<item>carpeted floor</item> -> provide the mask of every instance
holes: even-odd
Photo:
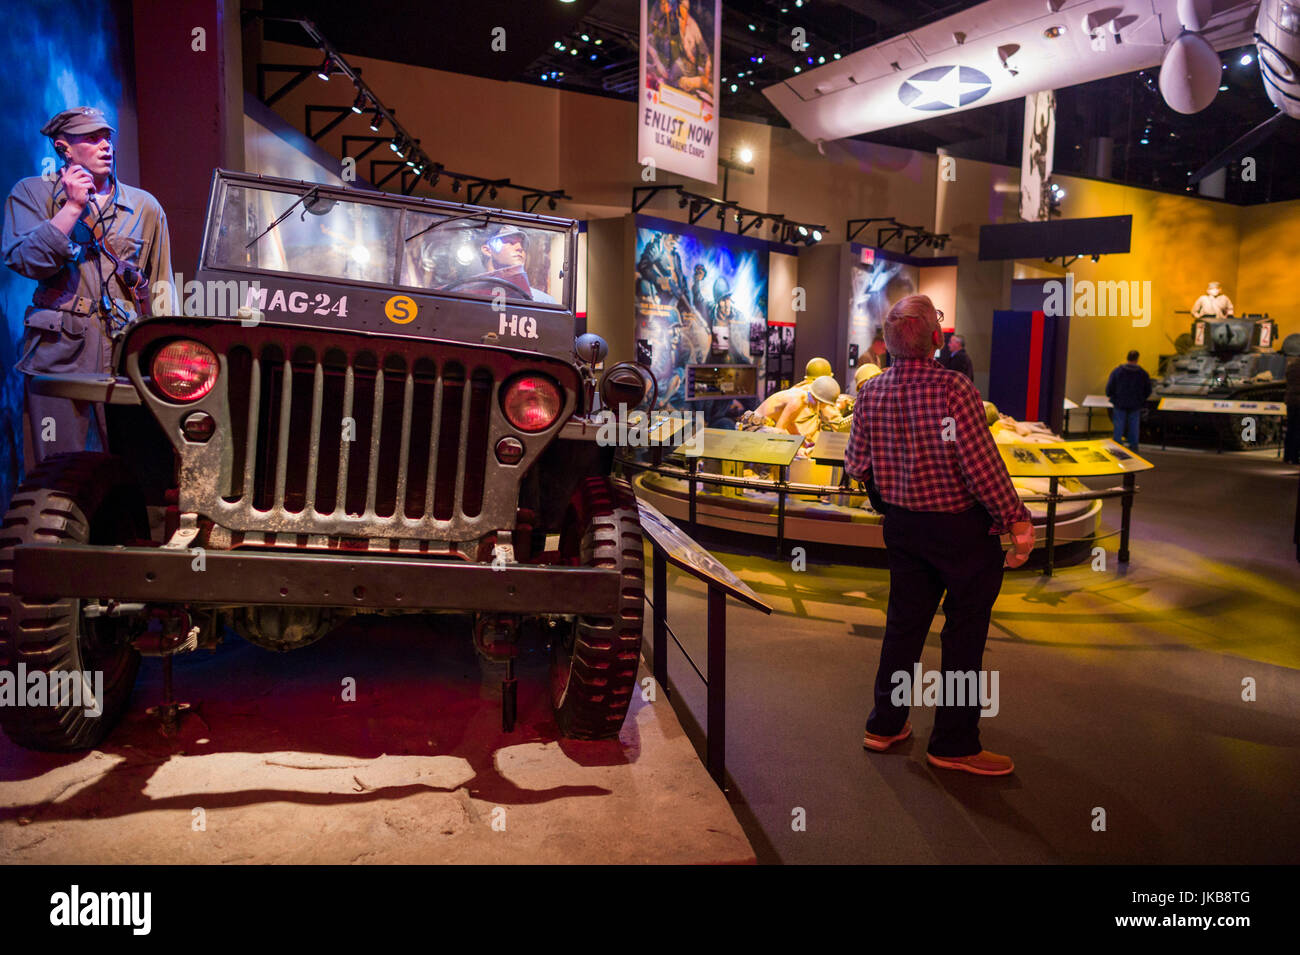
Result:
[[[984,666],[999,673],[999,713],[981,722],[984,747],[1014,757],[1016,774],[995,780],[934,770],[923,759],[933,711],[913,710],[915,737],[886,755],[863,751],[861,737],[881,642],[888,588],[887,570],[820,562],[812,547],[806,572],[770,559],[770,543],[747,555],[741,542],[713,551],[776,608],[772,617],[729,603],[727,755],[733,805],[763,863],[1294,863],[1300,860],[1300,815],[1294,808],[1300,776],[1300,574],[1292,538],[1298,471],[1269,452],[1225,454],[1145,448],[1157,469],[1140,476],[1130,564],[1116,561],[1117,538],[1105,539],[1106,558],[1060,569],[1051,580],[1030,569],[1009,573],[996,606]],[[670,569],[669,623],[702,669],[706,660],[703,584]],[[669,669],[678,700],[702,724],[705,690],[675,647]],[[938,616],[922,662],[928,670],[939,668]],[[1118,527],[1120,505],[1108,502],[1103,520],[1109,531]]]

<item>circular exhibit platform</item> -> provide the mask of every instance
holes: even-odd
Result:
[[[828,495],[829,501],[813,496],[788,493],[785,500],[784,539],[856,548],[884,549],[882,516],[864,507],[865,495],[858,493]],[[778,537],[779,505],[778,492],[696,484],[696,525],[724,533],[773,538]],[[636,495],[679,523],[688,523],[690,515],[690,492],[687,480],[646,470],[632,478]],[[1066,555],[1063,545],[1091,539],[1098,534],[1102,502],[1096,499],[1058,501],[1054,524],[1059,564]],[[1046,542],[1046,502],[1027,501],[1038,545]],[[1016,478],[1013,482],[1023,498],[1047,494],[1049,480]],[[1061,478],[1061,494],[1083,494],[1091,490],[1076,478]]]

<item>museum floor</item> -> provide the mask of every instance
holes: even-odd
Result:
[[[807,571],[714,546],[715,552],[776,609],[770,618],[733,603],[729,612],[728,695],[730,797],[761,863],[1291,863],[1300,862],[1300,817],[1293,805],[1300,778],[1300,569],[1292,540],[1297,471],[1270,452],[1228,454],[1143,448],[1157,470],[1139,476],[1131,563],[1125,572],[1115,560],[1116,538],[1108,539],[1105,571],[1086,563],[1061,569],[1050,580],[1031,570],[1009,573],[996,606],[984,666],[1000,673],[1000,713],[981,722],[984,746],[1015,758],[1016,773],[996,780],[935,770],[923,758],[933,712],[913,710],[914,737],[886,755],[864,752],[860,741],[881,641],[888,588],[887,571],[818,563],[813,549]],[[704,588],[680,573],[672,573],[669,620],[695,660],[706,660],[703,624]],[[670,678],[697,720],[703,716],[703,690],[675,647],[670,656]],[[922,659],[927,670],[939,668],[939,615]],[[1256,684],[1257,702],[1242,702],[1242,684],[1250,676]],[[1119,505],[1110,503],[1103,521],[1118,526]],[[1093,831],[1095,808],[1105,809],[1105,831]]]

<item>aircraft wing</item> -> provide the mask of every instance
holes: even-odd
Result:
[[[762,91],[794,128],[811,141],[829,141],[1017,98],[1046,89],[1055,89],[1157,66],[1167,45],[1181,32],[1176,0],[989,0],[970,9],[796,75]],[[1212,14],[1202,34],[1218,51],[1251,43],[1258,0],[1212,0]]]

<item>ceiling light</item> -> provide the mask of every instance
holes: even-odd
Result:
[[[745,163],[752,162],[754,154],[752,149],[746,146],[741,148],[738,154],[741,161]]]
[[[1226,85],[1222,85],[1218,88],[1219,90],[1220,91],[1226,91],[1230,88],[1225,84]]]
[[[737,84],[732,83],[729,87],[730,92],[737,92],[738,88]]]
[[[1056,39],[1067,33],[1067,27],[1064,25],[1055,25],[1047,27],[1043,32],[1043,36],[1048,39]]]
[[[794,73],[798,73],[801,72],[801,67],[797,66],[795,66],[793,70]]]
[[[1249,66],[1253,61],[1253,55],[1249,53],[1244,53],[1241,57],[1239,61],[1241,66]]]
[[[750,23],[747,28],[751,31],[756,31],[756,27],[754,24]]]
[[[584,32],[580,37],[582,41],[586,42],[590,42],[590,36]]]

